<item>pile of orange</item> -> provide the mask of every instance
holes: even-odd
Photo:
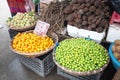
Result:
[[[54,43],[52,39],[51,37],[50,39],[50,37],[46,35],[45,37],[37,35],[38,34],[30,33],[18,33],[14,38],[12,44],[12,48],[13,48],[18,51],[24,53],[25,53],[40,52],[49,48],[54,45]]]

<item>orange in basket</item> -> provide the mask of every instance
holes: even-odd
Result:
[[[35,34],[33,33],[18,33],[13,40],[12,45],[13,48],[18,51],[24,53],[26,53],[39,52],[47,49],[54,45],[54,43],[52,39],[48,36],[43,37]]]

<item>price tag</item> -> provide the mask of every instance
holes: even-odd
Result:
[[[114,11],[111,18],[110,23],[111,24],[113,24],[115,22],[116,23],[120,23],[120,15],[116,12]]]
[[[48,30],[50,26],[51,25],[47,23],[42,21],[38,20],[35,28],[33,32],[36,34],[43,36],[46,36]]]
[[[49,4],[55,0],[40,0],[40,2],[44,3]]]

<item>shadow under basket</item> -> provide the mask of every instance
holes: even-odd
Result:
[[[43,77],[47,76],[52,70],[53,69],[55,65],[52,58],[52,52],[51,54],[52,51],[48,53],[39,57],[35,58],[30,58],[20,55],[18,55],[18,57],[21,63],[22,63],[27,67],[32,70],[40,76]]]
[[[102,72],[92,75],[86,76],[75,76],[68,73],[67,73],[58,67],[57,68],[57,74],[63,77],[67,78],[71,80],[100,80],[100,78],[102,74]]]

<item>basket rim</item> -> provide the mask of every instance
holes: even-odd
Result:
[[[20,52],[16,50],[12,47],[12,42],[14,39],[14,38],[11,40],[9,46],[12,51],[18,54],[23,55],[29,57],[35,57],[40,56],[46,54],[50,51],[55,47],[57,42],[58,42],[58,38],[57,34],[56,34],[53,32],[50,33],[53,34],[55,36],[56,40],[54,41],[54,45],[50,47],[45,50],[39,52],[25,53]],[[28,30],[30,31],[23,32],[21,33],[31,32],[34,30]]]
[[[17,27],[16,29],[14,26],[8,26],[9,29],[17,31],[25,31],[25,30],[34,28],[37,22],[33,22],[35,23],[29,26],[27,26],[20,28]]]
[[[55,49],[53,51],[52,55],[53,55],[53,60],[55,62],[56,65],[64,71],[70,74],[75,75],[75,76],[89,76],[89,75],[93,75],[102,72],[108,65],[110,61],[110,57],[109,57],[109,54],[107,54],[108,55],[108,60],[107,60],[107,63],[105,65],[98,69],[96,70],[87,71],[87,72],[78,72],[79,71],[71,70],[64,67],[64,66],[62,66],[56,61],[56,59],[55,59]],[[106,49],[105,49],[106,50]],[[108,53],[108,52],[107,53]]]

